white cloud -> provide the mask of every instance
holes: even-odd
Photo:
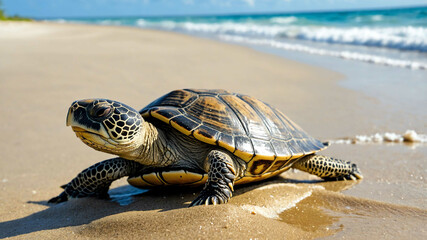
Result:
[[[256,5],[256,0],[239,0],[242,1],[248,5],[248,6],[253,7]],[[290,2],[293,0],[272,0],[274,1],[270,0],[262,0],[265,2],[271,2],[273,3],[282,1],[283,2]]]
[[[241,0],[250,6],[253,7],[255,4],[255,0]]]
[[[220,0],[210,0],[211,4],[213,4],[215,6],[226,7],[230,7],[231,5],[230,1]]]
[[[211,4],[218,6],[227,7],[231,7],[237,3],[243,3],[251,7],[254,7],[256,3],[254,2],[257,0],[210,0]]]

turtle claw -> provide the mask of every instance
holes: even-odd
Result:
[[[358,180],[363,179],[363,176],[361,172],[357,166],[356,164],[352,164],[352,174],[349,176],[356,178],[353,180]]]
[[[210,168],[207,181],[204,188],[201,192],[199,196],[191,203],[189,207],[200,205],[214,205],[226,203],[232,197],[233,187],[235,176],[235,171],[231,157],[225,153],[217,150],[214,150],[209,153],[208,157]]]
[[[74,187],[73,181],[76,181],[75,178],[70,183],[59,186],[65,190],[59,195],[49,200],[48,203],[55,203],[55,204],[68,201],[70,197],[71,198],[95,197],[102,199],[110,199],[108,192],[111,182],[102,183],[97,186],[89,185],[83,186],[85,185],[79,185],[76,187]]]
[[[208,187],[203,190],[202,191],[198,197],[188,206],[191,207],[199,205],[214,205],[221,204],[229,202],[228,201],[232,196],[232,192],[226,188],[220,189],[222,188],[218,188]]]
[[[363,177],[360,173],[361,172],[353,172],[353,173],[348,175],[336,177],[328,178],[323,178],[325,182],[326,181],[356,181],[364,178]]]
[[[47,202],[50,204],[57,204],[59,203],[68,201],[69,197],[67,193],[63,192],[61,194],[56,197],[52,198]]]
[[[70,188],[70,189],[64,188],[67,190],[62,192],[59,196],[52,198],[48,201],[48,203],[59,204],[57,203],[65,202],[69,200],[69,198],[73,198],[92,197],[96,197],[100,199],[104,199],[107,200],[111,199],[108,193],[108,188],[106,189],[104,188],[98,191],[90,193],[80,192],[77,191]],[[68,191],[69,193],[65,192]]]
[[[362,173],[361,173],[356,164],[353,164],[351,165],[352,169],[351,173],[347,175],[335,178],[337,179],[335,180],[342,180],[346,181],[347,180],[351,180],[355,181],[361,179],[363,179]]]

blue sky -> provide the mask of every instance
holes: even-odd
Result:
[[[314,11],[381,8],[422,5],[427,5],[427,0],[2,0],[4,9],[8,15],[17,15],[39,18],[64,17],[93,16],[151,16],[174,15],[193,15],[216,14],[254,13]]]

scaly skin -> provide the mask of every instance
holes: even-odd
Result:
[[[361,173],[357,166],[351,162],[329,157],[325,156],[317,155],[308,155],[294,163],[292,167],[309,173],[317,176],[322,178],[326,180],[354,180],[363,178]]]
[[[208,155],[206,162],[206,166],[208,173],[208,179],[203,189],[199,195],[190,205],[190,207],[198,205],[208,205],[212,204],[214,205],[228,202],[228,201],[232,196],[234,181],[236,177],[236,172],[235,165],[232,159],[229,154],[223,152],[218,150],[212,150]]]
[[[64,190],[60,195],[49,200],[48,203],[58,203],[66,201],[70,198],[78,198],[90,196],[95,196],[101,198],[109,198],[108,190],[112,182],[122,177],[132,175],[138,172],[142,165],[134,161],[119,158],[115,158],[100,162],[84,170],[67,184],[63,186]]]

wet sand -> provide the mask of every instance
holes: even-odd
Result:
[[[47,205],[47,200],[60,193],[59,186],[67,182],[83,169],[111,156],[86,147],[65,125],[65,115],[72,101],[83,98],[100,97],[118,100],[138,109],[171,90],[182,88],[221,88],[254,96],[276,106],[316,138],[326,140],[359,134],[379,122],[386,124],[390,119],[381,120],[375,106],[376,100],[359,92],[343,88],[338,83],[344,76],[330,71],[258,52],[242,47],[171,33],[127,28],[55,24],[49,23],[0,23],[0,127],[3,137],[0,146],[0,238],[35,239],[139,238],[152,239],[172,238],[231,239],[253,238],[264,239],[307,239],[324,237],[328,239],[423,239],[427,237],[424,227],[427,219],[427,196],[425,163],[427,159],[426,145],[411,146],[395,144],[333,145],[323,153],[357,163],[365,178],[360,182],[322,182],[316,177],[297,171],[290,171],[272,180],[250,185],[236,187],[235,195],[227,205],[186,208],[201,189],[163,189],[148,191],[139,191],[127,185],[125,178],[113,184],[109,201],[89,198],[72,200],[59,205]],[[388,126],[375,126],[386,131]]]

